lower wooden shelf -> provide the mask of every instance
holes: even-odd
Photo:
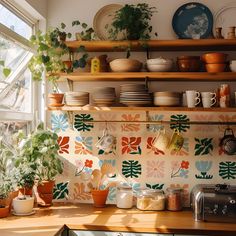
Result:
[[[72,106],[65,106],[67,105],[60,107],[48,107],[47,109],[51,111],[56,111],[54,110],[61,111],[74,111],[95,112],[118,112],[127,111],[125,112],[131,111],[131,112],[135,111],[139,112],[144,111],[164,111],[169,112],[167,111],[174,112],[176,111],[181,112],[236,112],[236,107],[224,108],[215,107],[209,108],[197,107],[193,108],[183,107],[100,107],[88,105],[82,107]]]

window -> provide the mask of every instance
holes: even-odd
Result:
[[[31,82],[31,74],[27,67],[30,60],[33,54],[30,46],[29,39],[34,31],[34,26],[27,17],[10,5],[7,0],[0,0],[0,75],[0,135],[5,134],[5,136],[15,132],[20,129],[27,131],[29,131],[29,127],[34,123],[34,110],[37,110],[34,105],[34,99],[37,95],[37,92]],[[4,73],[5,69],[7,69],[9,73]]]

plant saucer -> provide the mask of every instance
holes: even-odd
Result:
[[[12,211],[12,214],[16,216],[29,216],[34,214],[37,212],[34,210],[30,211],[32,212],[26,213],[17,213],[14,211]]]

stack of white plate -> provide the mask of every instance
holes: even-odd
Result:
[[[128,106],[144,106],[151,105],[152,103],[152,97],[151,95],[146,88],[145,84],[124,84],[120,86],[120,103],[121,103]]]
[[[83,92],[79,91],[81,92],[66,92],[65,95],[65,101],[66,105],[71,106],[83,106],[89,104],[89,93],[87,92]]]
[[[154,95],[154,105],[159,106],[179,106],[180,104],[181,93],[177,92],[164,91],[162,92],[155,92]]]
[[[116,98],[115,88],[111,87],[99,87],[95,89],[93,93],[93,101],[95,105],[100,106],[110,106],[115,102]]]

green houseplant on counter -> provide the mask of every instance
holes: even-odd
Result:
[[[124,36],[124,40],[146,40],[150,39],[150,34],[152,31],[152,27],[149,23],[153,14],[154,13],[156,8],[154,7],[149,7],[149,5],[145,3],[141,3],[136,5],[131,4],[127,4],[123,7],[117,11],[115,13],[113,20],[112,24],[111,22],[112,27],[111,27],[108,32],[111,40],[117,40],[118,35],[121,31],[122,32]]]

